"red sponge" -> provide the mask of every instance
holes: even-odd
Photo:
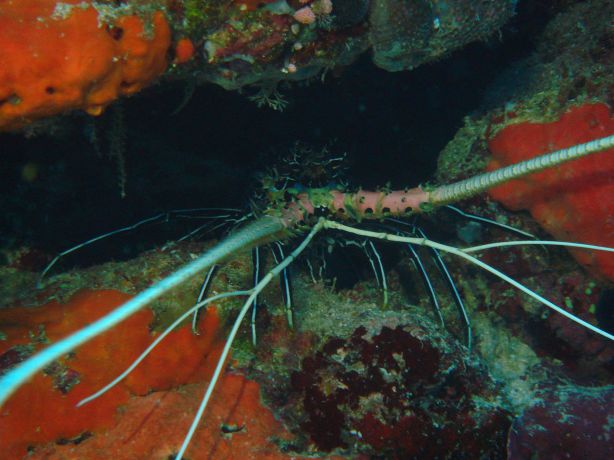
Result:
[[[529,210],[535,220],[558,240],[580,242],[614,247],[614,148],[569,163],[504,184],[489,191],[490,196],[512,210]],[[571,109],[560,117],[558,121],[547,123],[524,122],[507,126],[497,133],[488,143],[493,158],[486,169],[491,170],[556,150],[614,134],[614,119],[608,106],[604,104],[587,104]],[[572,254],[582,264],[614,281],[614,254],[603,252],[572,249]]]

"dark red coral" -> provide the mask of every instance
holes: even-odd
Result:
[[[596,388],[568,387],[555,387],[542,392],[534,405],[524,411],[522,415],[515,420],[509,434],[508,459],[513,460],[532,458],[535,452],[539,452],[540,458],[558,459],[569,458],[614,459],[614,444],[611,440],[613,432],[612,422],[614,418],[614,388],[610,387]]]
[[[479,458],[490,455],[503,455],[506,433],[510,423],[509,413],[494,399],[496,388],[486,371],[470,362],[458,346],[443,345],[430,338],[425,330],[415,326],[399,325],[395,327],[384,326],[375,334],[360,326],[348,339],[332,338],[317,353],[304,359],[301,370],[292,375],[292,389],[299,393],[302,407],[296,409],[304,414],[301,427],[318,449],[328,451],[338,448],[394,458],[433,458],[453,452],[462,452],[461,458]]]

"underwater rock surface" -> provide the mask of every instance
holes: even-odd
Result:
[[[582,389],[549,357],[541,359],[522,342],[524,321],[517,316],[515,338],[501,328],[501,320],[489,313],[475,311],[471,314],[477,333],[476,349],[471,353],[441,325],[428,305],[411,306],[395,293],[388,308],[382,310],[380,293],[370,281],[336,293],[322,282],[316,284],[301,275],[294,281],[296,330],[287,326],[278,288],[273,286],[263,294],[257,326],[259,346],[252,346],[249,325],[243,327],[223,379],[214,392],[214,399],[187,455],[191,459],[208,458],[212,455],[252,458],[306,458],[315,454],[336,458],[414,458],[458,456],[462,458],[504,458],[510,429],[514,425],[514,453],[528,447],[523,428],[528,417],[549,417],[557,420],[556,404],[591,428],[612,410],[605,402],[600,412],[578,409],[607,400],[612,388]],[[127,366],[190,299],[198,294],[199,283],[192,283],[103,336],[52,365],[16,394],[0,412],[0,434],[10,437],[3,441],[14,458],[102,458],[112,452],[117,458],[166,459],[176,452],[204,390],[236,310],[236,302],[215,304],[199,322],[199,336],[192,333],[188,323],[169,336],[128,378],[110,393],[78,409],[74,403],[104,385]],[[71,293],[84,281],[98,286],[119,283],[130,292],[132,282],[124,274],[145,272],[154,277],[171,269],[196,246],[177,247],[170,251],[152,251],[131,262],[115,263],[50,277],[45,292],[66,302],[0,310],[0,330],[4,336],[0,357],[4,371],[30,354],[128,297],[114,291],[86,291],[63,295],[62,285]],[[248,257],[239,257],[218,273],[212,288],[219,292],[250,281]],[[546,444],[561,434],[555,426],[539,439]],[[553,378],[566,382],[563,393],[551,383]],[[391,274],[390,285],[395,288],[399,280]],[[576,396],[580,399],[577,406],[569,405]],[[39,417],[37,413],[49,413],[50,419]]]
[[[413,1],[395,0],[372,0],[371,5],[369,40],[373,50],[373,59],[375,64],[389,71],[409,70],[431,60],[440,58],[446,54],[472,41],[485,38],[503,25],[514,12],[517,0],[489,1],[439,1],[435,2],[424,0]]]
[[[5,52],[0,78],[0,130],[18,130],[35,120],[77,109],[99,116],[117,97],[134,94],[158,78],[180,79],[192,84],[215,83],[227,89],[236,89],[255,84],[262,87],[262,97],[270,100],[279,81],[311,79],[325,70],[350,64],[361,54],[373,48],[375,64],[387,70],[403,70],[436,59],[469,42],[487,37],[504,24],[514,12],[515,0],[447,0],[438,2],[385,0],[347,2],[342,0],[277,1],[149,0],[108,1],[76,0],[21,0],[0,3],[0,46]]]
[[[420,459],[424,458],[523,459],[538,451],[555,458],[565,455],[608,460],[612,459],[614,348],[608,341],[548,310],[500,281],[463,262],[444,257],[471,319],[474,340],[471,352],[466,347],[467,327],[431,255],[423,258],[441,302],[441,321],[407,248],[381,246],[390,299],[385,305],[380,287],[359,243],[331,233],[316,241],[307,257],[314,263],[307,270],[300,259],[292,267],[295,328],[288,327],[281,288],[273,283],[261,294],[254,324],[258,344],[252,345],[252,324],[242,324],[224,375],[185,458],[243,458]],[[237,301],[220,301],[198,320],[196,335],[187,322],[169,336],[126,380],[102,398],[77,409],[74,404],[118,375],[181,311],[195,303],[203,280],[195,278],[113,330],[48,366],[0,409],[0,442],[11,459],[117,458],[166,460],[177,452],[206,387],[223,343],[240,305]],[[212,81],[230,89],[264,81],[264,97],[273,95],[276,81],[314,76],[324,67],[348,63],[371,46],[378,65],[394,71],[437,58],[464,41],[485,36],[510,14],[514,2],[334,1],[330,19],[324,1],[252,2],[192,0],[165,3],[173,33],[166,74],[170,78]],[[593,134],[610,129],[612,101],[612,1],[574,2],[545,29],[535,53],[508,69],[512,77],[529,68],[522,78],[501,78],[442,153],[437,179],[443,183],[484,170],[497,152],[497,139],[516,129],[511,144],[531,144],[560,145],[542,134],[553,126],[563,126],[563,133]],[[216,242],[161,244],[133,259],[62,272],[72,261],[61,261],[37,289],[38,274],[53,255],[27,245],[2,251],[7,263],[0,270],[0,374],[185,264]],[[574,254],[584,267],[562,249],[532,246],[485,252],[480,258],[587,321],[611,331],[613,295],[610,254],[603,261]],[[511,183],[503,196],[478,197],[461,204],[462,209],[548,239],[547,231],[566,239],[597,235],[607,245],[612,214],[610,180],[593,189],[588,180],[562,186],[558,176],[577,173],[576,169],[549,172],[539,182],[554,181],[554,198],[585,195],[579,204],[559,210],[542,200],[542,190],[526,192],[526,184]],[[439,241],[457,246],[512,239],[510,232],[480,222],[457,219],[442,210],[414,221]],[[241,253],[223,263],[210,288],[213,293],[232,291],[254,285],[250,256]],[[167,171],[180,162],[180,148],[156,178],[158,186],[181,187],[180,182],[210,180],[184,170],[199,169],[190,163],[178,173],[182,181],[169,181]],[[113,12],[146,16],[161,2],[141,2],[143,9],[133,9],[133,2],[95,2]],[[242,125],[208,100],[195,110],[216,110],[232,127],[222,138],[242,137]],[[215,184],[239,177],[237,188],[247,188],[243,175],[206,163]],[[498,201],[520,199],[526,200],[514,209],[540,207],[546,220],[504,208]],[[404,172],[419,159],[408,154],[383,167]],[[134,143],[134,160],[146,163],[149,144]],[[293,14],[300,8],[312,8],[315,22],[299,22]],[[12,128],[49,113],[0,120]],[[590,168],[612,178],[610,162],[597,160]],[[362,259],[339,264],[352,242]],[[259,136],[288,127],[279,121],[259,130]],[[313,118],[300,120],[302,134],[316,124]],[[397,130],[410,132],[405,140],[411,146],[411,128],[400,119]],[[121,41],[120,33],[101,29],[107,40]],[[139,141],[157,139],[152,133],[132,133]],[[356,109],[375,117],[354,94]],[[1,98],[0,111],[17,100]],[[574,215],[595,218],[569,224]],[[373,151],[372,170],[383,160]],[[302,161],[297,170],[319,167]],[[110,243],[122,247],[124,234]],[[556,232],[565,225],[578,232]],[[61,219],[63,214],[45,215],[46,219]],[[243,146],[253,154],[250,137]],[[200,148],[209,148],[210,132]],[[68,197],[76,203],[82,198],[76,193]],[[107,208],[95,210],[105,220]],[[79,8],[92,12],[89,1]],[[66,109],[53,104],[53,114]],[[43,93],[45,101],[58,94]],[[447,100],[438,113],[446,113]]]

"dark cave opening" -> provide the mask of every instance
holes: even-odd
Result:
[[[464,117],[483,108],[486,89],[506,67],[534,52],[535,39],[549,19],[568,2],[520,1],[517,14],[498,35],[466,47],[442,60],[408,72],[389,73],[375,67],[367,54],[353,65],[330,73],[323,81],[279,87],[290,106],[283,112],[258,107],[246,97],[250,89],[241,94],[210,85],[197,88],[183,109],[173,114],[184,98],[185,82],[158,84],[136,97],[121,101],[121,109],[112,107],[97,120],[76,113],[59,119],[50,133],[28,138],[21,134],[0,134],[3,162],[0,186],[0,246],[7,248],[27,245],[50,255],[96,235],[128,225],[164,210],[207,206],[243,208],[252,194],[255,172],[266,167],[298,141],[317,149],[327,145],[332,154],[347,152],[351,184],[374,188],[388,183],[394,188],[412,187],[430,180],[436,168],[437,155],[462,125]],[[90,264],[113,258],[126,259],[146,248],[183,234],[186,225],[177,226],[161,224],[110,239],[83,253],[82,264]],[[126,165],[126,196],[122,198],[118,183],[120,179],[114,148],[122,144]],[[121,115],[124,135],[114,139],[112,126]]]

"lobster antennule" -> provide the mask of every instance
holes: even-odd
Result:
[[[468,253],[510,244],[548,244],[581,247],[597,250],[614,252],[614,249],[601,246],[539,241],[499,243],[464,249],[456,248],[431,241],[426,238],[405,237],[353,228],[320,217],[316,224],[314,216],[323,213],[329,216],[347,216],[357,220],[374,219],[416,212],[472,196],[507,181],[578,158],[614,147],[614,135],[551,153],[455,183],[429,190],[419,187],[402,191],[365,191],[349,192],[327,188],[311,189],[294,194],[290,203],[277,203],[282,209],[272,209],[269,214],[255,220],[236,231],[196,259],[148,288],[100,319],[48,347],[14,367],[0,378],[0,406],[20,387],[45,366],[124,320],[149,303],[198,273],[219,263],[239,251],[259,246],[291,235],[293,226],[305,231],[300,224],[310,218],[311,230],[302,243],[249,291],[238,291],[224,295],[249,295],[230,334],[212,380],[177,458],[186,450],[223,368],[238,327],[255,297],[268,283],[272,277],[278,275],[300,254],[319,230],[331,229],[371,238],[428,246],[451,253],[490,272],[559,313],[610,340],[614,340],[614,335],[578,318]],[[94,399],[100,392],[85,400]],[[101,391],[105,391],[114,381]]]
[[[118,324],[154,300],[199,272],[228,257],[238,251],[258,244],[264,239],[268,239],[284,230],[284,225],[280,218],[266,216],[251,223],[232,234],[198,258],[172,274],[151,286],[114,310],[93,323],[75,332],[69,336],[51,345],[18,365],[0,378],[0,406],[22,385],[26,382],[37,372],[53,361]]]
[[[589,142],[562,149],[521,162],[472,177],[452,184],[441,186],[429,193],[429,204],[436,206],[444,205],[470,197],[508,181],[573,160],[595,153],[614,148],[614,134],[606,137],[595,139]]]

